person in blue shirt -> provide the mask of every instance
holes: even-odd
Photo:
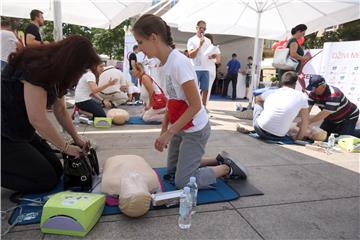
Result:
[[[227,73],[223,90],[222,96],[227,96],[229,82],[232,81],[232,89],[233,87],[232,94],[232,100],[235,100],[236,98],[236,89],[238,73],[241,66],[240,62],[237,59],[237,54],[235,53],[232,54],[232,58],[227,64]]]

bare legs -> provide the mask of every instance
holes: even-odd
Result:
[[[219,165],[216,159],[217,158],[204,157],[201,161],[200,167],[204,167],[207,166],[211,168],[214,172],[216,177],[222,177],[228,174],[229,174],[230,170],[229,166],[225,164]]]

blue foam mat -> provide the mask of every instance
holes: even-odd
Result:
[[[144,122],[142,118],[139,116],[131,116],[127,122],[126,123],[126,124],[139,125],[158,125],[162,123],[160,122]]]
[[[310,144],[314,142],[310,141],[306,141],[296,140],[296,141],[292,139],[288,136],[286,136],[281,140],[264,140],[264,141],[264,142],[272,144],[276,144],[285,145],[285,144],[290,145],[300,145],[305,146],[306,144]],[[261,139],[259,135],[255,132],[251,131],[253,132],[248,133],[249,136],[259,139],[263,140],[264,139]]]
[[[204,204],[220,202],[229,201],[239,198],[239,194],[231,187],[222,180],[218,179],[214,189],[199,190],[198,195],[197,204]],[[42,207],[38,206],[23,206],[22,208],[21,221],[17,224],[22,225],[40,223],[42,211]],[[63,185],[61,181],[58,186],[53,190],[47,193],[37,194],[29,194],[24,196],[24,198],[33,199],[42,199],[47,196],[55,193],[63,191]],[[153,170],[155,170],[159,175],[165,190],[165,191],[169,191],[176,190],[174,185],[170,184],[168,181],[164,181],[163,177],[166,173],[166,168],[157,168]],[[106,204],[102,215],[109,215],[118,214],[121,212],[117,206],[107,206]],[[20,214],[20,209],[18,208],[13,211],[8,223],[12,224]],[[163,209],[167,207],[151,207],[152,210]],[[25,205],[30,202],[22,200],[20,205]]]

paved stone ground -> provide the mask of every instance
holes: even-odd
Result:
[[[225,150],[238,157],[249,170],[249,180],[266,195],[241,198],[235,201],[198,206],[197,212],[193,218],[192,225],[189,231],[180,230],[177,225],[178,209],[171,209],[152,211],[142,218],[134,219],[119,215],[101,217],[100,221],[85,239],[359,239],[359,209],[360,192],[359,185],[359,154],[335,153],[328,155],[298,146],[290,146],[270,145],[234,131],[236,123],[250,124],[249,120],[240,120],[234,116],[234,102],[218,101],[211,101],[209,105],[211,112],[212,134],[208,142],[206,155],[213,156],[221,150]],[[165,166],[166,154],[154,150],[153,143],[160,130],[160,126],[118,126],[103,130],[81,125],[78,130],[91,140],[96,142],[100,161],[117,154],[136,154],[142,156],[154,167]],[[42,234],[38,225],[16,226],[4,239],[75,239],[71,237]],[[2,188],[1,205],[2,209],[6,209],[14,205],[7,199],[12,192]],[[139,113],[140,107],[127,107],[132,114]],[[8,227],[7,219],[2,219],[2,232]]]

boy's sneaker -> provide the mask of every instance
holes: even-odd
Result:
[[[228,175],[229,178],[238,179],[246,179],[247,177],[247,171],[245,168],[245,167],[237,165],[234,161],[229,158],[225,158],[223,163],[230,167],[230,171]]]

